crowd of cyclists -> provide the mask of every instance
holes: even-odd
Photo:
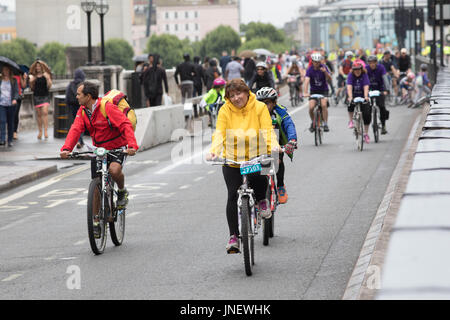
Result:
[[[354,128],[353,115],[355,105],[352,100],[357,97],[365,99],[361,109],[364,125],[364,139],[366,144],[370,142],[368,130],[372,120],[371,103],[369,91],[376,90],[384,93],[375,99],[380,110],[381,134],[387,134],[386,123],[390,115],[386,107],[386,98],[393,97],[393,103],[407,103],[411,106],[422,96],[430,93],[431,85],[427,75],[427,66],[422,64],[417,76],[411,71],[411,60],[405,48],[394,55],[388,50],[381,53],[376,51],[368,55],[363,50],[349,51],[340,50],[331,60],[321,48],[300,54],[296,53],[281,55],[276,58],[267,57],[257,62],[254,74],[246,79],[236,78],[227,81],[219,76],[214,80],[212,88],[203,98],[201,105],[211,114],[213,106],[218,109],[213,132],[211,149],[205,160],[212,161],[222,158],[237,161],[248,161],[263,154],[276,154],[278,162],[277,187],[280,204],[286,203],[288,199],[284,178],[284,153],[292,160],[298,139],[295,125],[288,112],[288,108],[278,102],[280,85],[285,80],[289,86],[291,100],[309,98],[310,131],[313,131],[314,110],[319,100],[322,110],[324,131],[329,133],[328,112],[330,101],[336,105],[342,100],[347,104],[349,120],[348,129]],[[61,158],[68,158],[83,131],[87,129],[94,138],[93,142],[96,147],[121,148],[130,156],[134,155],[138,147],[131,125],[127,117],[111,104],[107,104],[106,117],[99,111],[100,99],[94,85],[88,82],[84,82],[79,85],[77,92],[77,98],[81,106],[65,144],[61,149]],[[224,164],[222,171],[228,194],[226,213],[230,234],[226,249],[228,253],[240,253],[239,242],[238,209],[238,190],[242,182],[241,172],[238,165]],[[266,192],[268,183],[266,178],[259,173],[249,176],[250,185],[255,190],[256,207],[262,218],[270,218],[272,214]],[[125,186],[122,168],[125,155],[120,159],[110,159],[110,171],[113,178],[119,186],[119,205],[124,208],[128,201],[128,193]]]

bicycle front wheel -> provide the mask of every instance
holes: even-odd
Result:
[[[363,151],[364,143],[364,126],[362,114],[361,112],[359,115],[358,130],[359,130],[358,143],[358,147],[359,151]]]
[[[253,254],[254,246],[253,247],[252,242],[251,217],[251,211],[249,203],[249,198],[245,196],[242,200],[241,217],[241,239],[243,250],[244,261],[245,271],[247,276],[252,276],[252,269],[254,253]]]
[[[88,196],[87,211],[87,215],[88,235],[90,243],[91,248],[95,255],[99,255],[103,253],[106,246],[107,238],[107,234],[106,230],[107,226],[105,217],[104,213],[102,209],[102,201],[104,201],[102,193],[102,186],[100,178],[95,178],[97,179],[92,180],[89,186]]]
[[[379,140],[379,131],[378,114],[377,109],[378,108],[374,107],[373,114],[373,127],[374,139],[377,144]]]
[[[110,199],[110,203],[111,213],[113,214],[114,222],[109,222],[109,226],[111,237],[111,239],[115,246],[119,246],[123,243],[125,232],[125,223],[126,209],[117,209],[117,200],[118,196],[117,192],[117,188],[114,183],[112,185],[113,189],[111,190]]]

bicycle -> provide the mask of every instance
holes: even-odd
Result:
[[[359,151],[363,151],[364,143],[364,126],[363,117],[361,109],[361,105],[365,102],[365,99],[361,97],[357,97],[352,100],[355,104],[355,108],[353,116],[354,128],[354,133],[356,140],[357,147]]]
[[[264,219],[263,226],[263,245],[265,246],[269,245],[269,239],[274,237],[274,219],[276,210],[279,203],[278,196],[277,186],[276,181],[276,172],[273,161],[267,178],[268,178],[268,186],[266,194],[266,197],[269,201],[272,214],[271,218],[267,219]],[[285,148],[282,148],[283,153]]]
[[[322,124],[323,118],[321,102],[322,99],[325,98],[323,95],[317,94],[313,94],[310,98],[316,100],[316,105],[314,109],[314,118],[313,122],[314,136],[315,145],[318,146],[322,144],[323,134],[323,128]]]
[[[380,110],[378,105],[377,104],[377,98],[380,97],[381,93],[380,91],[376,90],[372,91],[369,91],[369,97],[371,102],[372,108],[372,125],[374,136],[375,142],[378,143],[379,139],[381,122],[380,124],[378,116],[380,114]]]
[[[83,155],[95,155],[97,168],[96,172],[101,174],[91,181],[89,186],[87,208],[87,217],[88,235],[91,248],[95,255],[99,255],[103,253],[106,246],[107,238],[107,232],[108,226],[110,231],[111,239],[115,246],[119,246],[123,243],[125,232],[125,223],[126,209],[117,209],[118,190],[117,186],[112,179],[109,173],[107,160],[109,155],[113,157],[118,157],[118,155],[125,153],[123,149],[107,150],[103,148],[98,148],[93,151],[83,152],[72,152],[70,157],[76,159]]]
[[[290,96],[291,106],[294,107],[298,106],[300,102],[300,98],[298,86],[298,77],[299,79],[300,75],[289,75],[288,80],[287,80],[289,88]]]
[[[240,165],[240,170],[243,180],[241,187],[237,190],[238,196],[238,211],[239,233],[239,239],[243,252],[245,271],[247,276],[252,276],[252,267],[255,263],[254,254],[255,256],[254,239],[256,235],[257,235],[262,223],[262,217],[256,213],[255,205],[256,201],[254,190],[249,187],[248,175],[260,172],[262,171],[262,163],[267,161],[274,162],[273,158],[263,155],[249,161],[239,162],[227,159],[218,159],[213,161],[213,164],[217,165],[232,164]]]
[[[209,105],[209,114],[211,123],[211,127],[214,131],[216,128],[216,126],[218,114],[221,107],[224,103],[219,99],[217,102]]]
[[[431,94],[427,94],[418,99],[418,100],[415,104],[410,107],[413,108],[417,108],[421,106],[426,103],[430,103],[431,99]]]

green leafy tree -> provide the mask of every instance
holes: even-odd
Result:
[[[175,67],[183,61],[183,54],[186,53],[193,55],[194,51],[188,39],[181,40],[174,35],[164,34],[159,36],[155,35],[151,36],[147,44],[147,52],[160,55],[160,56],[163,61],[163,66],[168,69]]]
[[[221,25],[212,31],[208,33],[204,39],[203,39],[200,53],[204,57],[206,56],[220,58],[222,53],[225,49],[229,53],[233,50],[237,50],[241,45],[241,40],[239,35],[232,27],[226,26]]]
[[[105,62],[110,65],[120,65],[124,68],[130,70],[128,69],[133,69],[133,61],[134,51],[131,45],[125,40],[121,39],[113,38],[105,41]]]
[[[39,58],[48,64],[51,69],[53,74],[58,75],[66,75],[66,51],[65,53],[66,47],[58,42],[49,42],[51,43],[46,43],[43,47],[39,49],[38,54]]]
[[[239,48],[238,53],[243,51],[246,50],[252,50],[260,48],[263,48],[268,50],[276,54],[279,53],[283,52],[290,49],[290,45],[286,42],[280,43],[276,43],[271,41],[267,38],[254,38],[253,40],[247,41]]]
[[[269,23],[267,24],[259,22],[252,22],[245,26],[245,32],[246,40],[249,41],[256,38],[267,38],[271,41],[277,43],[281,43],[285,42],[286,37],[283,31],[279,30],[273,25]]]
[[[8,42],[4,42],[0,43],[0,56],[4,56],[14,61],[19,64],[30,66],[35,60],[37,56],[37,50],[35,46],[30,42],[24,39],[18,38]]]

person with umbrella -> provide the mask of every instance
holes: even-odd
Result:
[[[13,145],[14,119],[15,115],[15,110],[19,97],[19,93],[18,84],[12,73],[11,67],[3,63],[1,68],[0,89],[0,145],[3,146],[6,144],[6,124],[8,129],[8,147],[12,147]]]
[[[44,133],[45,139],[48,139],[48,109],[50,105],[50,95],[49,91],[52,85],[52,81],[50,68],[48,67],[46,63],[40,60],[36,60],[30,68],[30,87],[34,94],[34,106],[37,112],[37,120],[39,132],[37,139],[42,140],[42,127],[44,127]]]

